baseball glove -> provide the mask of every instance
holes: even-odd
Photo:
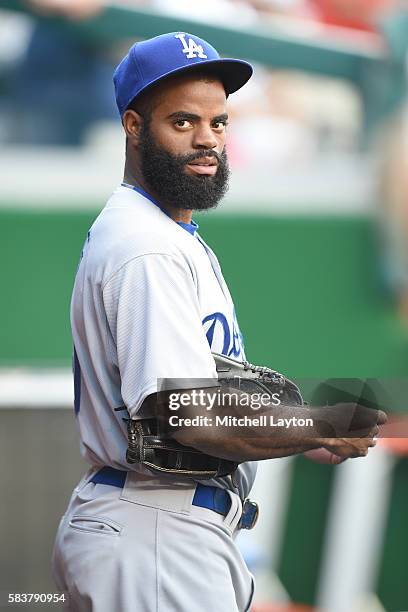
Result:
[[[239,390],[249,394],[260,393],[264,393],[271,396],[278,394],[280,403],[285,404],[303,406],[304,402],[299,389],[295,383],[287,378],[283,375],[267,367],[254,365],[246,361],[241,362],[217,353],[212,353],[215,360],[219,383],[222,387],[226,387]]]

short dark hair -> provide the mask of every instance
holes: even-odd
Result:
[[[153,101],[153,97],[147,94],[142,94],[133,99],[128,106],[126,110],[132,110],[139,114],[145,121],[149,122],[151,118],[154,106]]]

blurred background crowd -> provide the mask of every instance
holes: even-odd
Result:
[[[248,85],[229,99],[228,153],[232,169],[231,189],[219,212],[198,219],[204,236],[215,247],[232,290],[251,361],[267,363],[293,377],[318,380],[343,376],[381,379],[389,389],[407,390],[408,328],[408,2],[401,0],[127,0],[0,0],[0,255],[5,290],[0,309],[0,464],[11,463],[27,475],[23,494],[6,469],[0,475],[6,501],[0,508],[0,524],[18,523],[4,536],[0,593],[10,588],[52,589],[47,567],[55,527],[69,492],[82,471],[72,417],[71,405],[69,298],[81,243],[91,222],[122,177],[124,140],[114,98],[111,72],[134,41],[166,31],[191,30],[210,41],[225,55],[239,56],[255,64],[255,74]],[[301,458],[263,463],[255,492],[266,509],[258,529],[241,544],[259,583],[258,611],[320,610],[324,612],[372,612],[408,610],[408,594],[405,574],[408,531],[407,444],[377,448],[371,459],[338,467],[312,465]],[[32,452],[33,461],[14,454],[17,440]],[[400,396],[393,409],[406,412],[404,392]],[[303,602],[304,607],[290,608],[289,601]]]
[[[111,85],[112,70],[127,47],[127,41],[105,48],[63,32],[47,21],[36,23],[27,17],[3,13],[0,22],[0,60],[3,78],[2,112],[0,137],[2,141],[42,145],[79,145],[85,142],[93,125],[98,122],[114,120],[116,115]],[[348,84],[310,78],[305,74],[289,74],[259,67],[254,85],[235,102],[231,100],[240,125],[235,127],[245,140],[249,136],[248,121],[259,121],[276,130],[267,148],[262,142],[248,142],[249,153],[245,161],[263,161],[266,165],[290,162],[298,156],[309,156],[315,152],[336,147],[349,149],[356,146],[361,115],[358,97]],[[222,25],[250,28],[266,27],[270,24],[284,32],[300,29],[312,37],[318,33],[324,33],[327,26],[343,28],[335,33],[340,38],[360,40],[362,45],[381,44],[379,24],[382,17],[401,9],[398,0],[237,0],[211,0],[201,3],[184,0],[126,0],[121,6],[152,8],[168,15]],[[73,21],[86,20],[103,12],[104,4],[99,0],[26,0],[26,6],[39,15],[58,16]]]

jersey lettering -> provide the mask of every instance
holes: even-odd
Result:
[[[235,358],[242,356],[243,348],[242,336],[237,325],[235,319],[232,323],[232,331],[225,315],[220,312],[215,312],[205,317],[202,322],[203,326],[206,331],[207,340],[211,349],[214,349],[215,339],[217,336],[222,338],[222,355],[231,356]]]
[[[235,321],[233,325],[232,343],[231,347],[228,353],[228,356],[235,358],[239,357],[241,353],[241,336],[235,325]]]
[[[174,36],[180,40],[183,46],[183,52],[188,59],[199,58],[203,59],[207,59],[207,55],[205,55],[202,45],[199,45],[191,38],[188,39],[188,43],[186,40],[186,34],[181,33]]]

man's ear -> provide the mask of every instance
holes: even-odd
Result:
[[[143,122],[143,117],[133,110],[129,109],[125,111],[122,120],[123,126],[127,137],[132,144],[136,145],[139,143],[140,133],[142,128]]]

